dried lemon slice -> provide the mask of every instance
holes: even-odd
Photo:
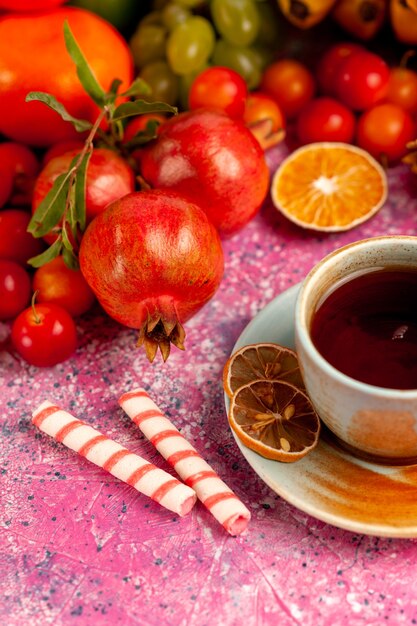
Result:
[[[274,343],[258,343],[245,346],[233,353],[226,363],[223,372],[223,384],[226,394],[231,398],[237,389],[250,382],[258,379],[277,380],[285,380],[304,390],[304,385],[300,370],[296,353],[292,350]]]
[[[292,384],[280,381],[257,380],[249,383],[238,389],[232,397],[228,416],[229,424],[241,442],[252,450],[267,458],[285,462],[293,462],[298,460],[314,449],[318,441],[320,432],[320,421],[307,395]]]

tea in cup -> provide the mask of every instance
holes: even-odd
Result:
[[[301,369],[307,391],[322,421],[347,449],[360,457],[393,465],[417,463],[417,237],[399,236],[385,236],[358,241],[337,250],[326,257],[313,268],[304,281],[297,299],[295,318],[295,341]]]

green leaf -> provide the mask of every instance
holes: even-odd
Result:
[[[124,92],[119,95],[123,96],[130,97],[150,95],[152,92],[151,88],[142,78],[138,77],[132,83],[128,89]]]
[[[106,97],[106,93],[105,92],[98,82],[90,66],[84,56],[70,28],[67,19],[64,23],[64,37],[67,50],[76,66],[77,74],[84,89],[90,96],[98,106],[103,107]]]
[[[141,146],[148,142],[157,137],[157,130],[160,125],[158,121],[150,119],[147,123],[145,130],[138,131],[133,138],[124,143],[125,147],[129,149],[133,149]]]
[[[171,113],[176,114],[178,113],[178,109],[162,102],[147,102],[143,100],[135,100],[137,101],[123,103],[116,108],[111,119],[114,121],[141,114],[148,113]]]
[[[27,230],[35,237],[42,237],[51,231],[51,229],[59,223],[65,211],[66,201],[69,189],[69,181],[70,173],[68,172],[58,176],[55,180],[51,189],[39,205],[36,210],[29,223]]]
[[[86,226],[86,184],[87,168],[91,155],[91,151],[88,151],[83,157],[81,162],[77,170],[77,174],[75,182],[75,186],[73,210],[70,222],[70,225],[73,232],[77,232],[77,223],[83,233]]]
[[[73,245],[68,236],[67,230],[64,226],[61,231],[62,242],[65,249],[69,251],[73,251]]]
[[[34,101],[38,101],[42,102],[59,114],[64,121],[67,121],[72,123],[78,132],[83,132],[92,128],[92,124],[88,121],[75,118],[71,115],[68,112],[62,103],[58,102],[53,95],[43,92],[35,92],[37,91],[28,93],[25,99],[26,102]]]
[[[62,252],[62,256],[65,263],[69,268],[75,270],[79,269],[79,265],[78,260],[76,256],[73,251],[74,250],[69,250],[65,247]]]
[[[38,268],[50,261],[59,256],[62,248],[62,242],[61,238],[57,238],[57,239],[50,247],[40,254],[36,256],[29,259],[28,262],[32,267]]]

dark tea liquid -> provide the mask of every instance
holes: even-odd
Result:
[[[311,335],[314,344],[323,357],[338,370],[359,381],[382,387],[401,389],[417,389],[417,271],[389,268],[362,274],[343,284],[328,296],[319,307],[312,320]]]

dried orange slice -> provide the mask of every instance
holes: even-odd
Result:
[[[228,415],[229,424],[241,442],[252,450],[267,458],[285,462],[293,462],[298,460],[314,449],[319,439],[320,427],[320,421],[307,395],[292,384],[280,381],[257,380],[249,383],[238,389],[232,398]]]
[[[291,349],[272,343],[258,343],[245,346],[233,353],[226,363],[223,372],[223,384],[226,394],[231,398],[236,390],[249,382],[260,379],[275,380],[283,380],[291,383],[300,388],[304,389],[304,384],[300,371],[296,353]]]
[[[322,231],[343,231],[354,227],[372,217],[383,205],[387,196],[387,180],[383,168],[369,153],[353,145],[342,143],[311,143],[296,150],[282,162],[273,177],[271,185],[271,194],[274,205],[291,221],[302,227]]]

